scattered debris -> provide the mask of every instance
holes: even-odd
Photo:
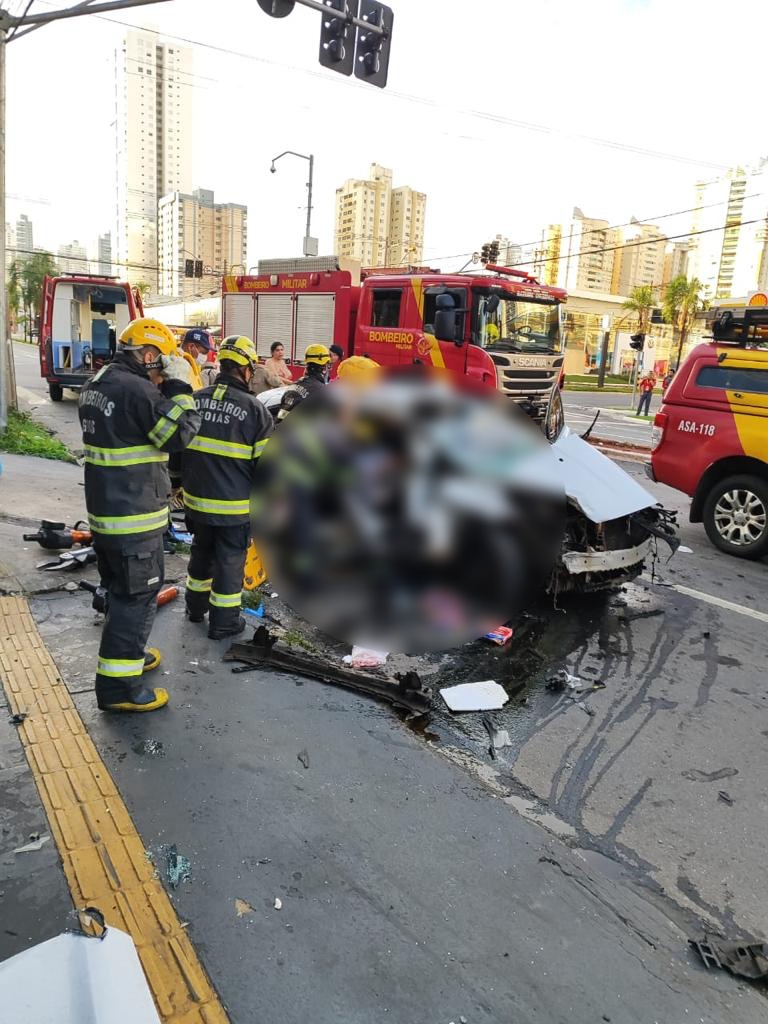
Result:
[[[13,854],[18,854],[39,851],[44,845],[50,841],[50,835],[40,836],[37,832],[29,835],[29,842],[13,850]]]
[[[274,901],[274,909],[278,910],[282,909],[282,902],[281,900],[278,896]]]
[[[735,975],[754,980],[762,979],[768,977],[768,944],[761,942],[752,943],[740,942],[731,942],[705,935],[701,941],[689,940],[689,945],[698,952],[704,964],[708,969],[715,968],[724,969]]]
[[[277,599],[279,596],[280,595],[276,592],[272,592],[270,595],[271,599]]]
[[[11,715],[9,719],[9,723],[13,725],[18,726],[24,722],[29,716],[27,712],[18,712]]]
[[[188,880],[190,876],[191,864],[190,860],[178,852],[175,844],[167,848],[166,853],[166,870],[167,878],[171,888],[177,888],[182,881]]]
[[[140,756],[147,755],[158,757],[165,757],[164,742],[154,739],[146,739],[136,744],[131,748]]]
[[[471,711],[494,710],[501,708],[508,702],[509,696],[502,686],[492,680],[461,684],[443,689],[439,691],[448,707],[453,711]]]
[[[709,630],[703,631],[702,636],[703,638],[708,639],[710,638],[711,634],[712,633]]]
[[[718,799],[723,802],[729,806],[733,806],[734,800],[727,791],[722,790],[718,792]]]
[[[309,768],[309,756],[307,751],[308,750],[304,749],[298,753],[297,758],[306,770]]]
[[[584,711],[589,717],[593,717],[595,715],[595,711],[593,707],[585,700],[574,700],[574,703]]]
[[[260,606],[254,608],[250,607],[243,607],[242,612],[243,614],[252,618],[264,618],[265,614],[265,609],[263,604],[258,605]]]
[[[281,645],[277,647],[278,641],[263,624],[255,632],[253,639],[249,642],[232,644],[224,656],[224,660],[245,662],[245,666],[234,668],[234,672],[250,671],[254,668],[275,668],[353,690],[420,714],[430,710],[432,701],[430,691],[424,687],[418,675],[414,672],[396,673],[394,678],[342,666],[318,654],[312,654]]]
[[[496,757],[495,751],[512,745],[508,730],[499,728],[489,714],[482,718],[482,723],[489,736],[490,742],[489,753],[492,758]]]
[[[683,545],[678,545],[677,551],[681,553],[693,553],[693,549],[687,546]]]
[[[503,646],[511,640],[514,632],[512,628],[504,626],[499,626],[484,635],[484,638],[500,646]]]
[[[254,908],[246,901],[238,898],[235,898],[234,904],[237,916],[240,918],[254,912]]]
[[[342,658],[343,663],[351,666],[355,668],[376,667],[384,664],[389,656],[389,652],[380,651],[360,646],[353,645],[351,654],[347,655]]]
[[[545,689],[551,692],[564,692],[567,690],[575,692],[581,691],[583,687],[581,678],[570,674],[566,669],[562,668],[547,677]]]

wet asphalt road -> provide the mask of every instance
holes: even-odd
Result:
[[[657,563],[653,574],[613,596],[536,609],[508,649],[480,643],[418,665],[431,685],[495,677],[513,696],[493,720],[510,734],[511,746],[491,756],[481,715],[452,716],[438,709],[423,732],[407,727],[388,708],[309,681],[264,672],[233,676],[214,645],[182,617],[179,605],[162,610],[153,637],[167,655],[159,681],[172,691],[172,709],[136,722],[94,713],[90,685],[98,633],[84,596],[53,595],[33,603],[40,627],[151,850],[174,842],[193,862],[193,877],[173,897],[237,1024],[266,1017],[292,1022],[454,1020],[581,1021],[752,1021],[763,1012],[762,998],[721,976],[704,973],[686,950],[686,939],[706,927],[730,936],[765,936],[768,887],[762,865],[768,817],[764,767],[768,740],[767,644],[763,608],[766,565],[733,560],[709,547],[701,527],[682,523],[681,540],[694,550]],[[599,688],[575,701],[544,689],[548,672],[562,666]],[[651,485],[666,504],[686,504],[673,491]],[[246,899],[255,912],[237,919],[233,900]],[[306,750],[309,769],[296,755]]]

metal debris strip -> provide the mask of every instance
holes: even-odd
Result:
[[[768,943],[760,942],[734,942],[706,935],[700,940],[689,940],[689,945],[697,952],[708,969],[724,969],[735,975],[752,980],[760,980],[768,977]]]
[[[29,842],[13,850],[13,854],[18,854],[38,851],[51,839],[50,835],[41,836],[38,834],[33,834],[29,836]]]
[[[307,751],[308,750],[304,749],[297,754],[297,758],[304,768],[308,769],[310,765],[309,756]]]
[[[190,860],[186,857],[178,853],[176,845],[175,844],[167,848],[166,853],[166,873],[169,885],[174,889],[178,887],[182,881],[188,880],[190,876],[191,864]]]
[[[237,673],[266,667],[312,678],[328,684],[343,687],[419,714],[429,711],[432,706],[431,692],[423,686],[419,676],[414,672],[398,673],[393,677],[342,666],[320,655],[296,650],[285,645],[279,645],[277,637],[273,636],[265,626],[259,626],[250,642],[233,643],[224,655],[224,661],[244,662],[243,666],[233,669]]]

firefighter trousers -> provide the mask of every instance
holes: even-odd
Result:
[[[111,538],[95,535],[93,543],[97,556],[101,582],[107,591],[107,610],[100,643],[95,689],[99,707],[129,701],[142,689],[145,650],[156,612],[157,594],[163,583],[164,568],[163,536],[161,532]]]
[[[186,607],[191,617],[198,617],[209,611],[209,630],[227,629],[239,620],[241,605],[244,569],[247,550],[250,540],[250,527],[248,523],[236,525],[215,525],[188,513],[186,518],[188,530],[194,535],[189,563],[186,593]]]

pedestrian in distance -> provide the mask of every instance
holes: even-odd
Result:
[[[674,371],[671,369],[669,369],[664,377],[662,381],[662,393],[665,394],[674,376]]]
[[[187,527],[194,535],[189,562],[185,603],[189,620],[200,624],[209,613],[208,637],[215,640],[237,635],[245,629],[245,619],[240,615],[246,555],[250,540],[250,501],[255,466],[273,430],[273,420],[265,406],[250,392],[249,387],[258,359],[253,341],[243,336],[230,336],[223,341],[219,350],[221,372],[214,385],[195,393],[195,400],[202,422],[199,432],[185,452],[183,460],[183,488]]]
[[[199,430],[200,420],[192,395],[188,363],[181,355],[171,330],[155,319],[143,318],[132,321],[119,336],[115,358],[95,375],[81,391],[78,410],[83,436],[85,463],[85,500],[102,584],[107,592],[106,616],[99,649],[95,688],[98,707],[102,710],[129,712],[151,711],[168,704],[167,690],[146,685],[145,675],[161,663],[160,651],[146,646],[156,613],[157,595],[164,581],[163,535],[169,522],[170,481],[167,466],[169,454],[185,448]]]
[[[285,359],[285,349],[283,344],[279,342],[273,342],[270,347],[270,358],[266,360],[264,365],[267,376],[267,382],[270,387],[277,387],[292,383],[293,377]]]
[[[650,406],[651,400],[656,383],[656,378],[652,372],[648,371],[641,379],[639,385],[639,392],[640,392],[636,414],[636,416],[640,416],[641,414],[650,415]]]

